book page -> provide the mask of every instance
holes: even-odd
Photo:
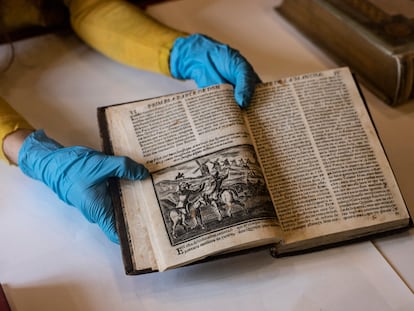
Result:
[[[386,223],[408,224],[409,217],[397,185],[383,150],[349,69],[342,68],[324,72],[302,75],[258,86],[253,102],[247,112],[248,119],[268,185],[284,234],[284,243],[290,243],[365,227],[373,227]]]
[[[143,101],[113,106],[106,109],[109,130],[115,154],[127,155],[138,162],[145,164],[152,176],[143,182],[135,182],[133,194],[123,191],[123,196],[128,203],[124,207],[129,228],[147,227],[151,248],[160,271],[215,254],[245,247],[273,243],[279,240],[280,231],[273,206],[247,129],[240,109],[233,99],[233,88],[227,85],[221,85]],[[131,228],[131,240],[134,250],[135,261],[139,261],[142,236]],[[133,200],[139,201],[141,214]]]

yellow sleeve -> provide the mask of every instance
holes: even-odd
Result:
[[[2,147],[4,138],[9,134],[18,129],[34,129],[24,118],[11,107],[9,106],[7,102],[0,97],[0,143],[1,141],[0,150],[0,159],[6,161],[10,163],[4,153]]]
[[[103,54],[121,63],[141,69],[161,73],[166,75],[170,75],[169,64],[169,57],[170,51],[176,38],[187,34],[177,31],[162,24],[149,16],[143,11],[136,6],[125,1],[119,0],[64,0],[70,11],[72,28],[86,43]]]

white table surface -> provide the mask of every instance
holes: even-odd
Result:
[[[119,247],[108,241],[102,232],[83,218],[78,211],[59,201],[53,193],[40,183],[26,177],[15,167],[0,162],[0,279],[13,310],[214,310],[414,310],[414,231],[410,231],[371,242],[359,243],[304,255],[274,259],[265,251],[171,271],[138,276],[125,276]],[[105,105],[162,95],[196,87],[192,81],[182,82],[166,77],[134,69],[115,63],[87,47],[73,35],[48,35],[16,43],[16,58],[10,70],[0,73],[0,96],[5,98],[35,126],[44,128],[49,135],[66,145],[86,145],[100,149],[100,141],[96,118],[96,107]],[[149,9],[151,14],[170,25],[186,31],[205,33],[238,49],[248,58],[264,81],[301,73],[331,68],[336,65],[272,11],[278,1],[264,0],[185,0],[155,6]],[[407,204],[414,206],[414,196],[411,179],[414,174],[414,107],[412,103],[396,108],[388,107],[364,89],[364,93]],[[9,51],[7,46],[0,46],[0,60],[3,65]]]

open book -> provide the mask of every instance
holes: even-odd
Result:
[[[105,152],[117,155],[126,155],[143,164],[150,170],[152,176],[143,181],[112,180],[111,185],[119,235],[127,274],[162,271],[213,257],[262,246],[270,246],[275,255],[307,250],[410,226],[410,217],[376,132],[354,79],[348,67],[301,75],[258,85],[249,109],[241,110],[234,101],[232,86],[220,85],[139,101],[98,108],[98,118]]]

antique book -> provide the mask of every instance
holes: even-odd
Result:
[[[414,6],[412,0],[284,0],[281,5],[276,7],[277,12],[341,66],[349,66],[361,82],[387,103],[391,105],[401,104],[413,98],[414,94],[413,86],[414,72]]]
[[[241,110],[234,101],[232,86],[225,84],[139,101],[112,105],[98,108],[98,118],[104,151],[109,154],[124,155],[144,164],[152,175],[144,181],[111,180],[110,184],[126,273],[133,274],[165,270],[237,252],[266,247],[276,256],[328,246],[337,243],[408,227],[410,223],[410,217],[390,166],[351,71],[346,67],[331,70],[300,75],[258,85],[249,109]]]
[[[10,307],[4,292],[1,283],[0,285],[0,311],[11,311]]]

